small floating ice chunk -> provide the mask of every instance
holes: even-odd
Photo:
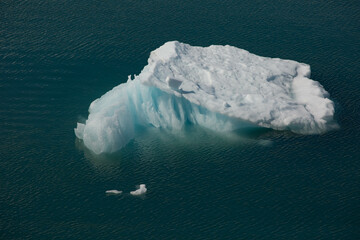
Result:
[[[115,190],[108,190],[107,189],[106,194],[110,194],[115,195],[123,193],[121,192],[123,191]]]
[[[147,191],[146,185],[144,184],[140,184],[138,189],[134,191],[131,191],[130,194],[136,196],[142,195],[146,193]]]
[[[169,87],[175,90],[178,90],[182,83],[182,81],[178,79],[172,78],[168,76],[166,79],[166,83],[167,83]]]

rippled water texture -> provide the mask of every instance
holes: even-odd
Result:
[[[360,151],[360,82],[360,43],[360,5],[359,1],[190,1],[123,1],[117,0],[95,1],[76,0],[70,1],[0,1],[0,239],[360,239]],[[194,45],[229,44],[262,56],[276,57],[304,62],[312,66],[312,78],[322,84],[336,104],[336,117],[341,129],[321,135],[307,136],[269,130],[246,131],[223,135],[189,125],[181,132],[168,132],[160,129],[144,129],[140,136],[116,154],[96,156],[89,151],[75,138],[73,130],[77,122],[86,119],[88,106],[92,101],[127,79],[129,74],[138,74],[146,63],[150,51],[171,40],[176,40]],[[129,195],[140,183],[145,183],[148,191],[142,198]],[[116,189],[124,191],[122,195],[106,195],[105,190]]]

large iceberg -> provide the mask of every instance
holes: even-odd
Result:
[[[223,46],[195,47],[175,41],[171,41],[151,52],[148,63],[139,75],[116,87],[90,104],[88,119],[85,124],[78,123],[75,133],[78,138],[83,140],[84,144],[95,153],[112,152],[119,150],[135,137],[138,128],[150,126],[168,129],[180,129],[187,123],[196,124],[218,131],[228,131],[245,127],[263,127],[278,130],[289,130],[296,133],[305,134],[315,134],[322,133],[333,127],[334,104],[329,98],[328,94],[319,83],[310,79],[310,66],[296,61],[262,57],[252,54],[245,50],[230,46]]]

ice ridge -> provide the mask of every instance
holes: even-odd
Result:
[[[85,124],[78,123],[75,133],[78,138],[83,140],[85,145],[95,153],[112,152],[119,150],[135,137],[136,132],[139,127],[153,126],[158,128],[175,129],[180,129],[187,123],[196,124],[219,131],[228,131],[243,127],[257,126],[281,130],[287,130],[303,134],[315,134],[322,133],[332,128],[336,125],[333,120],[334,112],[334,105],[325,89],[317,82],[310,79],[310,66],[296,61],[262,57],[252,54],[245,50],[230,46],[223,46],[195,47],[172,40],[151,53],[147,64],[139,75],[116,87],[95,101],[90,105],[88,118]]]

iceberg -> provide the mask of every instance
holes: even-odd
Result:
[[[139,75],[129,76],[127,82],[119,85],[91,103],[88,118],[85,123],[78,123],[75,133],[78,138],[83,140],[85,146],[97,154],[117,151],[134,138],[138,129],[149,126],[167,129],[180,129],[186,124],[195,124],[218,131],[230,131],[241,128],[256,127],[263,127],[278,130],[286,130],[301,134],[321,134],[336,126],[333,119],[334,115],[334,103],[329,99],[329,95],[319,82],[310,79],[310,65],[290,60],[257,56],[245,50],[230,46],[213,45],[208,47],[196,47],[176,41],[170,41],[151,52],[148,62]]]

